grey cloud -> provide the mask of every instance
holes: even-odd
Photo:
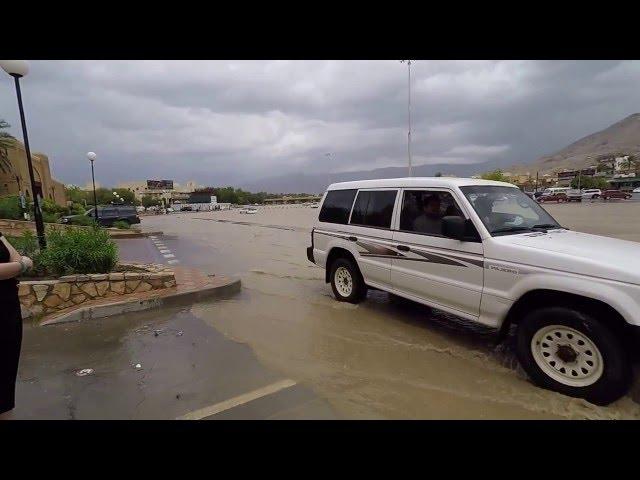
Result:
[[[394,61],[32,61],[30,75],[22,81],[32,147],[51,156],[55,176],[66,182],[85,183],[89,177],[85,151],[94,150],[100,154],[96,166],[103,185],[126,180],[164,177],[182,181],[193,179],[214,185],[251,181],[259,177],[299,172],[322,173],[402,165],[406,162],[407,83],[406,66]],[[639,110],[640,96],[637,86],[640,75],[640,62],[584,61],[415,61],[412,86],[413,150],[416,162],[453,164],[498,160],[508,164],[531,161]],[[13,125],[12,132],[21,137],[11,78],[0,76],[0,115]]]

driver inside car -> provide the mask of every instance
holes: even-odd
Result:
[[[440,199],[438,195],[428,195],[423,200],[423,213],[414,219],[413,226],[413,231],[432,234],[440,234],[442,221],[441,204]]]

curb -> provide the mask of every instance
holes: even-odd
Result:
[[[105,305],[89,305],[48,320],[41,321],[40,326],[46,326],[102,318],[111,316],[163,307],[176,306],[199,302],[207,299],[223,297],[240,291],[241,285],[240,279],[228,278],[226,283],[201,289],[178,292],[142,300],[132,300],[116,302]]]
[[[147,232],[123,233],[116,231],[108,230],[109,234],[111,238],[119,239],[136,238],[145,238],[151,236],[159,235],[163,235],[163,231]],[[121,232],[127,232],[125,229]]]

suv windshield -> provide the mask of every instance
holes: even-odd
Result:
[[[469,201],[487,229],[494,236],[557,228],[563,228],[549,214],[532,199],[517,188],[498,186],[464,186],[459,188]]]

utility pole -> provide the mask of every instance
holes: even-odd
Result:
[[[582,189],[581,188],[581,169],[579,170],[578,181],[578,190]]]
[[[408,165],[409,177],[413,176],[412,175],[412,168],[411,145],[411,64],[411,60],[401,60],[401,63],[407,63],[408,67]]]
[[[539,173],[537,170],[536,174],[536,178],[535,191],[537,194],[538,189]]]

